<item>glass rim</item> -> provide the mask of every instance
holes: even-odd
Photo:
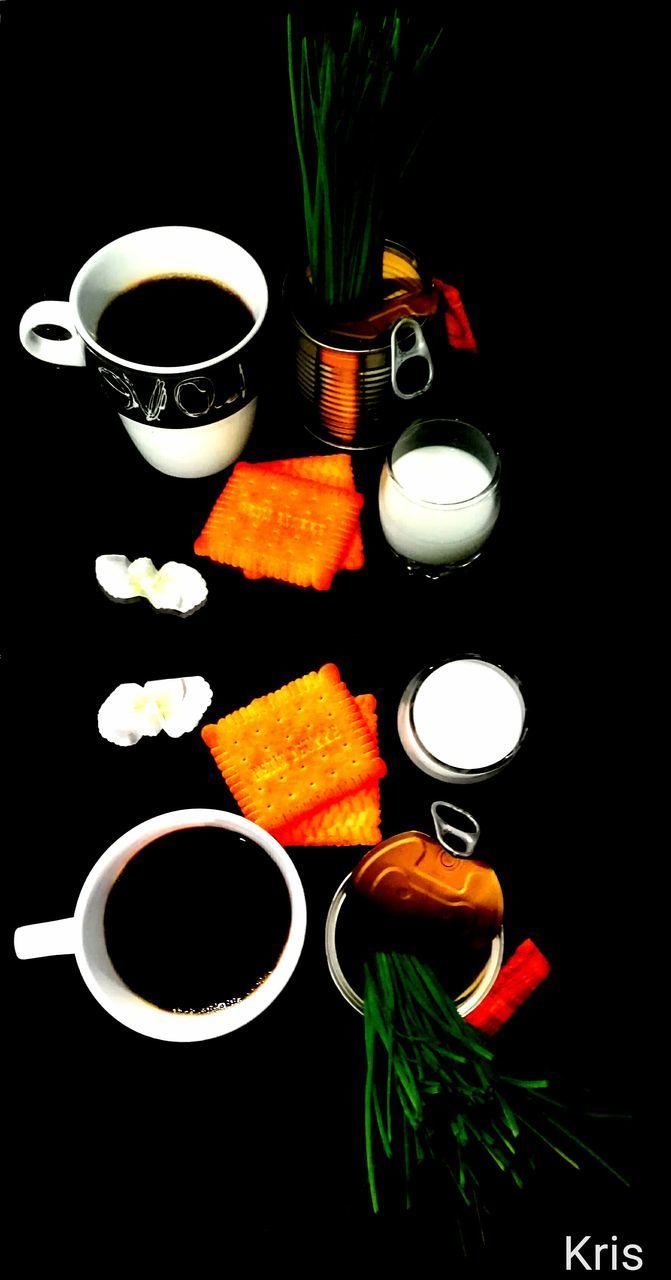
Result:
[[[390,478],[396,486],[414,505],[445,510],[467,507],[476,503],[496,488],[501,475],[501,458],[488,436],[482,429],[462,419],[435,416],[415,419],[397,438],[389,451],[385,460],[385,464]],[[450,424],[454,423],[468,428],[483,438],[492,450],[495,458],[495,466],[489,482],[484,488],[468,498],[452,502],[438,501],[422,498],[411,498],[406,489],[394,473],[392,457],[394,449],[407,433],[419,426],[428,425],[433,423]]]

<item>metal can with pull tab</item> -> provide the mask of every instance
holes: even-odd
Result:
[[[403,314],[385,330],[366,336],[335,329],[312,318],[299,288],[287,281],[284,292],[292,316],[295,335],[296,380],[298,393],[308,408],[305,425],[312,436],[331,447],[352,452],[378,448],[398,433],[404,404],[427,393],[433,381],[434,368],[427,338],[436,322],[431,314]],[[413,304],[426,284],[414,255],[404,247],[387,240],[384,253],[383,274],[387,289],[387,302],[407,290]]]
[[[487,958],[470,983],[456,996],[455,1003],[463,1016],[472,1011],[490,990],[500,970],[503,954],[503,893],[496,873],[487,863],[472,856],[480,834],[478,824],[471,814],[445,801],[437,801],[431,807],[435,838],[417,830],[406,831],[382,841],[367,853],[337,889],[327,915],[325,938],[327,960],[332,979],[343,997],[359,1012],[363,1012],[363,1001],[345,976],[337,948],[337,926],[340,915],[353,894],[363,894],[400,921],[442,922],[447,925],[452,944],[462,945],[476,956],[483,951]]]

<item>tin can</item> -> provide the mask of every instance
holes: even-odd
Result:
[[[471,859],[480,835],[479,825],[473,815],[445,800],[432,803],[431,812],[436,838],[411,830],[383,840],[365,855],[337,888],[328,910],[325,928],[325,950],[330,975],[341,995],[359,1014],[364,1012],[364,1000],[353,987],[343,971],[337,945],[338,919],[352,887],[358,887],[369,898],[384,904],[386,910],[426,921],[434,917],[444,920],[450,917],[465,946],[490,944],[483,964],[455,999],[456,1008],[464,1018],[478,1007],[492,988],[501,969],[504,948],[502,891],[496,874],[487,863]]]
[[[342,450],[355,451],[377,448],[389,442],[402,422],[405,402],[416,399],[427,392],[433,381],[433,364],[427,340],[431,322],[431,316],[402,316],[389,330],[369,339],[348,337],[317,326],[292,302],[290,289],[285,289],[292,315],[295,340],[295,363],[298,394],[309,408],[306,424],[308,431],[321,442]],[[387,240],[384,255],[383,273],[387,286],[387,298],[392,296],[400,277],[416,285],[422,281],[419,264],[407,248]],[[411,361],[413,378],[408,384]]]

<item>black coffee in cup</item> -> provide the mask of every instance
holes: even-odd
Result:
[[[229,829],[203,826],[178,829],[152,841],[139,850],[125,866],[109,891],[104,914],[104,928],[107,950],[117,974],[130,989],[156,1007],[176,1013],[206,1014],[241,1000],[259,986],[277,964],[288,935],[291,918],[289,894],[282,873],[267,852],[251,840]]]
[[[252,329],[255,321],[249,307],[235,292],[219,282],[204,277],[184,275],[167,275],[141,281],[112,298],[102,313],[97,326],[96,339],[104,349],[121,358],[137,364],[166,368],[198,364],[215,358],[236,347]]]

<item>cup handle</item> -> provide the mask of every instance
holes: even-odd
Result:
[[[76,331],[72,309],[68,302],[56,301],[41,301],[30,306],[21,318],[19,329],[19,337],[24,348],[32,355],[46,362],[60,365],[85,366],[85,346]],[[66,330],[70,334],[69,338],[60,340],[41,336],[34,331],[38,325],[54,325]]]
[[[431,356],[420,326],[414,318],[407,316],[397,321],[393,328],[391,335],[391,379],[394,392],[397,397],[403,400],[413,399],[425,393],[429,388],[433,380],[434,371]],[[420,358],[426,360],[427,370],[426,380],[423,386],[417,390],[407,393],[402,392],[399,388],[397,380],[398,371],[405,362],[414,358]],[[403,348],[401,342],[401,336],[409,331],[413,334],[412,346]]]
[[[74,917],[53,921],[19,927],[14,933],[14,947],[18,959],[27,959],[75,953],[75,924]]]

